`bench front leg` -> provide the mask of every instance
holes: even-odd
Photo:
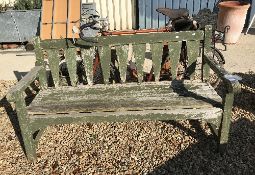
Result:
[[[36,159],[36,143],[33,137],[33,133],[31,129],[30,128],[30,121],[28,117],[28,113],[27,113],[25,100],[22,94],[23,93],[17,93],[15,99],[16,103],[15,103],[18,120],[21,133],[24,150],[28,160],[33,163]]]
[[[220,153],[224,153],[225,152],[227,143],[228,143],[229,133],[231,122],[232,110],[234,101],[234,97],[235,93],[239,93],[241,91],[240,84],[238,80],[232,79],[227,78],[231,77],[229,73],[216,62],[211,56],[205,55],[204,55],[203,59],[209,66],[218,76],[223,82],[227,90],[227,92],[223,100],[223,106],[224,106],[223,110],[223,114],[219,125],[218,134],[218,140],[219,144],[218,145],[218,149]]]

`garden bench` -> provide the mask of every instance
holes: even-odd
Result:
[[[11,88],[7,95],[7,99],[11,102],[15,102],[16,106],[16,111],[27,158],[32,161],[36,159],[36,150],[40,137],[47,126],[62,124],[93,122],[125,122],[133,120],[145,121],[152,120],[168,121],[169,120],[201,120],[207,122],[211,127],[218,140],[220,150],[223,151],[227,144],[230,126],[231,111],[235,93],[239,91],[238,81],[232,81],[226,78],[227,72],[216,63],[209,53],[211,50],[211,26],[207,26],[205,30],[179,32],[159,33],[152,33],[148,34],[99,37],[88,39],[88,41],[78,40],[74,43],[70,39],[49,40],[41,41],[36,39],[36,66],[20,81],[15,86]],[[168,42],[171,67],[172,81],[159,81],[162,57],[162,48],[164,42]],[[177,80],[177,67],[179,62],[182,44],[183,40],[187,43],[188,66],[189,80]],[[152,58],[155,82],[143,82],[143,65],[145,58],[146,42],[151,45]],[[126,83],[126,74],[128,59],[128,47],[132,43],[138,74],[138,82]],[[111,53],[111,48],[115,46],[118,58],[120,75],[122,82],[119,84],[109,84]],[[58,55],[60,48],[64,49],[66,62],[68,69],[71,86],[61,86],[61,78],[59,72],[59,65],[60,61]],[[210,85],[208,81],[209,80],[210,68],[223,80],[224,87],[228,90],[223,100]],[[88,85],[79,85],[77,82],[77,73],[76,48],[81,48]],[[95,47],[99,49],[100,60],[103,74],[104,84],[93,84],[93,60],[95,53]],[[24,91],[35,82],[39,82],[40,89],[29,105],[26,101]],[[203,46],[202,59],[203,59],[201,76],[198,81],[194,79],[197,60],[199,56],[202,42]],[[54,87],[49,87],[46,72],[47,67],[44,58],[44,51],[48,56],[49,67],[54,84]]]

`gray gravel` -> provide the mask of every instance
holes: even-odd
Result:
[[[0,174],[197,174],[255,174],[255,94],[244,92],[236,97],[235,106],[233,110],[232,126],[230,136],[229,147],[225,155],[221,156],[215,152],[216,144],[211,133],[206,124],[194,121],[170,122],[149,122],[109,123],[74,125],[69,125],[49,127],[40,140],[39,147],[37,151],[38,161],[33,164],[28,163],[23,153],[10,121],[3,106],[6,106],[5,99],[1,100],[0,107]],[[8,89],[15,82],[0,81],[0,100],[4,97]],[[241,74],[245,79],[245,83],[255,88],[255,74]]]

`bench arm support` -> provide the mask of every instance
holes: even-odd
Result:
[[[233,78],[228,78],[230,77],[234,77],[233,75],[228,72],[222,67],[210,56],[205,54],[203,57],[204,60],[209,66],[217,75],[227,86],[228,93],[237,93],[241,92],[241,85],[238,80]]]
[[[38,78],[41,72],[44,68],[41,66],[37,66],[33,68],[32,67],[31,71],[14,86],[9,90],[6,96],[7,100],[11,102],[15,102],[17,94],[19,94],[26,90],[31,84],[32,83]]]

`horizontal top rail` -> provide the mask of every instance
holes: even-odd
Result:
[[[122,45],[134,44],[157,43],[161,43],[165,41],[177,42],[180,41],[193,41],[204,40],[204,31],[200,30],[196,31],[191,31],[173,32],[155,33],[139,34],[131,35],[109,36],[102,36],[91,38],[87,38],[86,41],[84,40],[79,39],[74,43],[72,39],[47,40],[41,41],[41,47],[45,49],[53,49],[68,48],[79,47],[84,48],[94,46],[107,46],[111,45],[115,46]]]

